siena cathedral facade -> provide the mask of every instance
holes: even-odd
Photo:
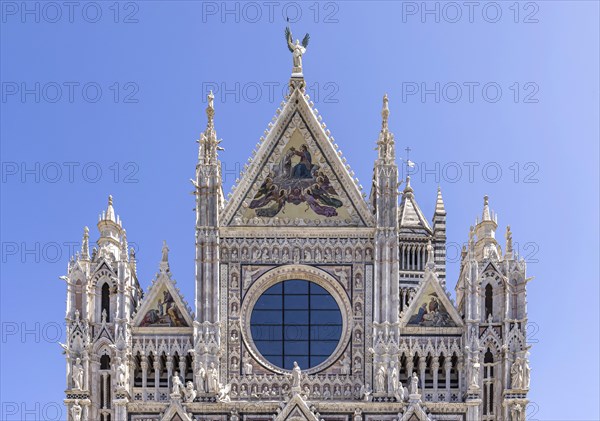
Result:
[[[409,179],[399,180],[394,138],[388,127],[388,98],[384,97],[370,195],[365,194],[306,91],[301,60],[309,40],[294,43],[286,32],[294,62],[289,91],[229,196],[223,193],[213,95],[208,98],[206,130],[201,134],[194,182],[196,223],[195,288],[194,308],[190,308],[177,287],[169,265],[168,246],[164,244],[157,274],[145,293],[136,275],[136,253],[129,249],[125,229],[110,200],[99,218],[97,242],[90,252],[89,228],[84,229],[82,249],[68,264],[67,285],[66,399],[68,421],[358,421],[525,420],[530,374],[526,336],[526,264],[514,253],[509,226],[502,249],[496,238],[497,220],[484,197],[483,208],[463,247],[454,301],[446,287],[446,212],[439,188],[431,221],[421,211]]]

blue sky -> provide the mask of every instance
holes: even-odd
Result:
[[[453,290],[457,275],[456,249],[467,239],[468,228],[481,213],[483,195],[488,194],[500,224],[498,237],[504,246],[504,227],[510,223],[517,249],[528,261],[528,274],[535,277],[528,288],[532,377],[530,420],[597,420],[598,414],[598,324],[599,86],[598,3],[593,1],[475,2],[471,9],[462,3],[412,2],[198,2],[194,1],[74,2],[72,8],[57,2],[2,2],[1,47],[1,246],[1,398],[3,419],[64,419],[65,368],[57,338],[63,335],[65,284],[57,278],[65,273],[70,251],[79,244],[85,224],[97,239],[96,221],[110,193],[138,254],[138,276],[145,289],[157,271],[163,238],[170,243],[172,273],[190,303],[194,299],[194,223],[192,185],[199,133],[205,128],[206,91],[215,88],[216,128],[226,150],[221,153],[227,192],[277,108],[291,72],[291,58],[282,36],[287,12],[297,39],[309,32],[312,38],[303,62],[310,95],[362,184],[369,188],[379,127],[382,94],[389,93],[392,128],[401,157],[408,145],[418,166],[411,182],[424,213],[431,218],[438,184],[442,189],[448,213],[448,285]]]

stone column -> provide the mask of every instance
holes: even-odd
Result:
[[[89,355],[87,351],[85,351],[83,357],[83,364],[84,372],[83,377],[82,388],[85,390],[90,391],[90,378],[91,380],[90,371],[90,359]]]
[[[461,394],[463,391],[463,363],[462,359],[459,359],[457,367],[458,381],[458,387]]]
[[[433,380],[434,400],[435,401],[439,400],[438,399],[438,386],[439,372],[438,374],[440,364],[439,363],[439,357],[435,356],[432,359],[431,367]]]
[[[173,371],[173,356],[168,354],[166,363],[167,373],[167,386],[169,393],[171,390],[171,386]]]
[[[185,377],[186,373],[186,368],[187,368],[186,364],[185,353],[184,355],[180,357],[178,370],[179,368],[179,374],[181,378],[182,383],[185,385],[186,381]]]
[[[71,280],[72,279],[68,279],[67,282],[67,306],[66,315],[68,318],[72,318],[75,308],[74,289],[74,285]]]
[[[450,400],[451,374],[452,362],[451,358],[446,358],[444,365],[445,373],[446,384],[445,385],[446,390],[445,397],[446,402],[449,402]]]
[[[419,360],[419,366],[420,374],[421,386],[422,394],[424,394],[425,388],[425,377],[427,364],[426,359],[426,357],[420,355]]]
[[[159,393],[160,373],[160,359],[159,357],[155,355],[155,360],[154,358],[153,366],[155,373],[155,393],[154,400],[157,401],[159,400]]]
[[[127,399],[115,399],[114,402],[115,407],[114,410],[114,417],[115,421],[127,421]]]
[[[90,385],[91,397],[92,400],[91,405],[90,415],[89,416],[90,420],[99,419],[99,414],[98,410],[101,406],[99,388],[100,384],[98,380],[99,380],[99,376],[100,364],[96,355],[93,355],[91,363],[91,371],[88,377]]]
[[[108,389],[109,391],[108,382],[108,372],[104,371],[103,373],[102,371],[102,378],[103,396],[103,400],[101,403],[101,408],[103,409],[107,409],[108,407]]]
[[[144,356],[143,354],[141,363],[142,377],[142,398],[145,402],[147,399],[147,385],[148,363],[148,358],[145,354]]]
[[[413,369],[414,371],[414,366],[413,361],[414,357],[415,356],[411,355],[407,358],[407,365],[406,363],[407,369],[407,375],[406,382],[409,383],[410,383],[410,379],[412,375]]]

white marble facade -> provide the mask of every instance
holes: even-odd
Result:
[[[213,97],[209,96],[206,129],[201,135],[194,184],[196,199],[196,266],[194,308],[189,308],[170,273],[168,245],[164,244],[159,270],[149,290],[143,293],[136,275],[136,255],[128,246],[125,228],[113,208],[112,197],[99,219],[97,244],[90,253],[88,228],[84,230],[82,251],[71,259],[65,279],[67,285],[66,402],[69,421],[304,420],[491,420],[524,421],[531,373],[528,360],[525,262],[515,255],[509,226],[503,250],[495,238],[498,223],[485,197],[482,214],[468,234],[460,265],[454,301],[446,288],[446,213],[439,189],[431,223],[421,212],[409,179],[399,181],[394,138],[388,127],[389,110],[387,96],[383,99],[382,118],[370,196],[363,193],[338,146],[306,92],[300,59],[309,41],[294,44],[289,36],[290,49],[296,56],[289,91],[228,198],[223,195]],[[287,280],[302,280],[325,291],[342,315],[329,353],[310,366],[284,364],[264,355],[251,327],[256,304],[265,291]]]

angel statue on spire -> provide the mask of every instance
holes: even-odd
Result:
[[[297,38],[294,44],[291,31],[288,25],[285,30],[285,37],[287,42],[288,48],[292,53],[293,57],[293,76],[302,76],[302,56],[306,51],[309,41],[310,37],[308,33],[306,33],[301,43]]]

